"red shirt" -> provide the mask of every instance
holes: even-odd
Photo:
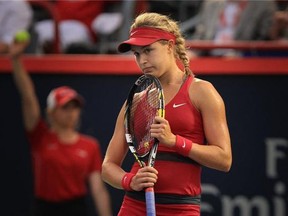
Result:
[[[90,34],[94,37],[96,37],[91,27],[92,22],[100,13],[104,12],[105,1],[99,0],[95,1],[89,0],[57,0],[55,6],[58,11],[60,16],[60,20],[77,20],[83,23],[87,26],[90,31]]]
[[[62,20],[68,20],[73,19],[78,20],[84,23],[89,27],[94,18],[98,15],[104,11],[104,7],[105,1],[101,1],[99,0],[95,1],[87,0],[76,0],[78,1],[72,0],[58,0],[55,5],[58,11],[59,11],[61,21]]]
[[[89,174],[95,171],[101,171],[102,157],[100,147],[96,139],[80,134],[78,140],[72,144],[61,143],[56,134],[50,131],[45,122],[41,120],[32,132],[27,133],[31,145],[33,160],[35,192],[36,197],[50,201],[61,201],[75,198],[80,196],[84,196],[87,192],[86,184]]]
[[[201,194],[201,166],[195,163],[176,161],[167,159],[163,160],[156,156],[155,167],[158,171],[158,177],[157,182],[154,187],[155,194],[164,194],[196,196]],[[195,108],[190,99],[188,89],[193,80],[193,76],[189,76],[173,99],[165,106],[165,117],[169,122],[172,132],[176,135],[180,135],[196,143],[201,144],[205,144],[205,138],[201,113]],[[200,215],[200,210],[199,206],[186,204],[180,204],[170,205],[169,209],[162,204],[156,204],[157,215],[181,215]],[[135,204],[132,205],[133,199],[125,196],[120,215],[145,215],[145,204],[135,200]],[[157,155],[159,156],[162,152],[177,154],[173,149],[165,148],[160,142]],[[139,205],[138,214],[133,214],[131,206]],[[134,163],[131,172],[136,173],[139,168],[138,163]],[[142,209],[142,213],[140,213],[140,209]]]

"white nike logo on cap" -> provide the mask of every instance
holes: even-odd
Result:
[[[176,104],[174,102],[173,107],[174,108],[176,108],[181,106],[186,105],[186,103]]]

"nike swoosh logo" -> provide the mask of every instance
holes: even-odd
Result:
[[[186,146],[186,142],[184,138],[184,144],[183,142],[182,148],[185,148]]]
[[[126,175],[123,180],[124,183],[126,183],[127,177]]]
[[[173,107],[174,108],[176,108],[181,106],[186,105],[186,103],[176,104],[174,102]]]

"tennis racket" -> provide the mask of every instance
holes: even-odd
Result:
[[[147,165],[153,167],[156,157],[158,145],[159,141],[155,138],[151,137],[150,132],[150,127],[154,120],[155,116],[164,117],[165,108],[164,101],[164,96],[162,88],[159,80],[155,77],[151,75],[143,75],[138,78],[130,90],[127,100],[126,104],[125,115],[125,131],[126,141],[132,154],[133,154],[140,167],[144,166],[143,158],[148,157],[148,161]],[[156,216],[154,188],[145,188],[146,212],[148,216]]]

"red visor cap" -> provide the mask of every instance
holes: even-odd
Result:
[[[118,47],[118,52],[123,53],[131,50],[131,45],[142,46],[146,46],[160,40],[171,40],[175,43],[176,38],[175,35],[169,32],[160,29],[148,27],[140,27],[133,29],[130,34],[130,38],[127,40],[122,42]]]

